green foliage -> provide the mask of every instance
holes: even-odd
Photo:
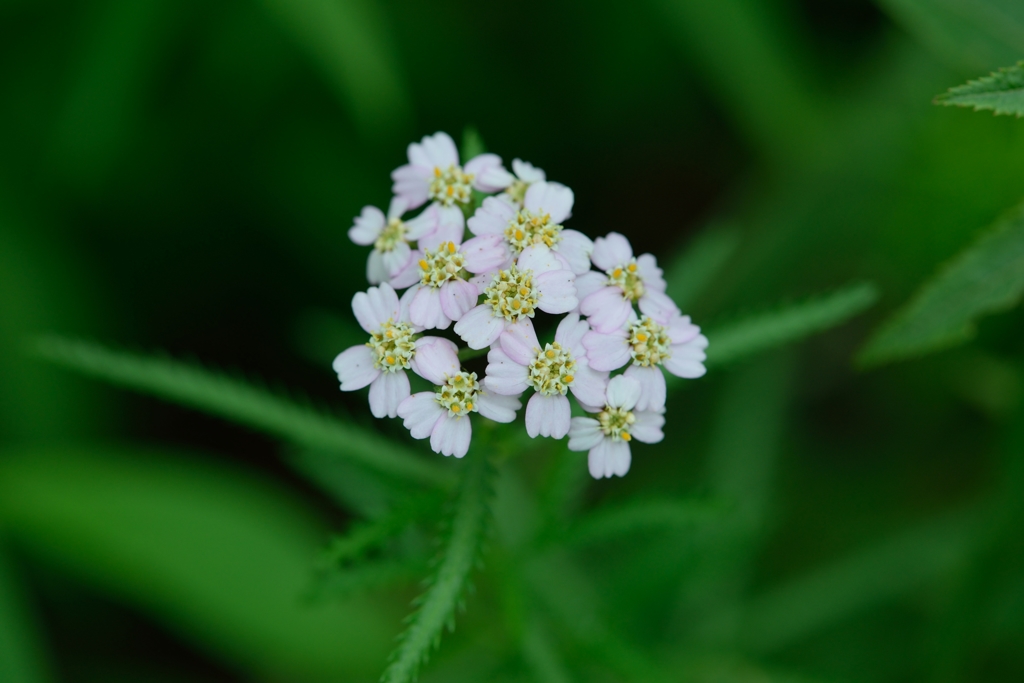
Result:
[[[719,519],[728,512],[728,506],[720,502],[699,499],[685,500],[645,497],[620,504],[604,506],[584,516],[570,528],[561,541],[573,545],[584,545],[631,537],[635,534],[656,531],[668,531],[695,527],[712,520]]]
[[[870,307],[877,299],[877,290],[872,284],[856,284],[828,295],[821,296],[796,304],[742,318],[731,323],[712,328],[705,333],[709,340],[708,357],[708,366],[714,368],[720,367],[747,357],[788,343],[792,343],[841,324]]]
[[[934,101],[938,104],[949,106],[973,107],[975,111],[991,110],[996,114],[1015,115],[1019,118],[1024,115],[1024,62],[1018,62],[1015,66],[1002,68],[988,76],[952,88],[936,97]]]
[[[454,506],[442,552],[427,589],[416,601],[417,610],[408,618],[408,624],[382,678],[383,683],[403,683],[414,680],[421,665],[439,643],[444,628],[454,629],[455,612],[469,586],[470,573],[480,561],[489,523],[494,469],[488,460],[488,455],[479,449],[471,453],[464,465],[464,474]]]
[[[47,336],[36,343],[35,352],[43,358],[98,378],[221,416],[308,447],[328,450],[359,463],[397,477],[436,484],[448,482],[448,476],[436,467],[419,459],[394,442],[300,404],[293,403],[242,381],[198,367],[169,359],[109,350],[96,344]]]
[[[666,279],[668,286],[666,294],[685,312],[714,280],[737,251],[741,242],[739,230],[731,226],[712,228],[701,233],[671,264],[666,270]]]
[[[390,560],[386,559],[361,562],[355,565],[318,574],[305,596],[311,604],[330,600],[342,600],[366,591],[377,590],[401,584],[412,584],[421,579],[427,567],[427,563],[413,560]]]
[[[39,557],[148,614],[185,641],[260,679],[347,680],[370,677],[386,654],[386,642],[399,616],[397,605],[360,598],[327,608],[310,609],[299,602],[308,581],[309,561],[322,540],[323,528],[309,509],[292,494],[237,467],[213,466],[208,459],[183,454],[120,448],[27,448],[0,453],[0,527]]]
[[[437,495],[423,494],[414,497],[399,505],[388,514],[372,522],[358,525],[344,536],[333,538],[324,553],[323,559],[324,565],[335,565],[360,559],[367,551],[378,546],[404,530],[417,519],[427,516],[440,505],[440,500]]]
[[[472,126],[467,126],[463,131],[460,149],[460,154],[461,158],[464,163],[470,159],[486,152],[486,146],[478,129]]]
[[[0,654],[0,679],[6,683],[46,683],[54,679],[48,667],[35,616],[25,601],[26,592],[5,554],[0,554]]]
[[[875,364],[919,355],[958,344],[971,338],[977,320],[985,315],[1006,310],[1016,305],[1024,293],[1024,204],[1013,210],[947,264],[929,281],[924,284],[907,304],[890,317],[869,341],[859,357],[864,364]]]

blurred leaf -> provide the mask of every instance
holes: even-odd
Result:
[[[643,498],[615,505],[607,505],[585,515],[559,540],[570,545],[584,545],[602,542],[645,532],[689,528],[707,521],[719,519],[728,512],[728,506],[712,500],[691,500]]]
[[[975,111],[992,110],[996,114],[1015,115],[1019,118],[1024,115],[1024,60],[1011,67],[1004,67],[988,76],[951,88],[945,93],[939,95],[934,99],[935,103],[950,106],[973,107]]]
[[[955,66],[980,69],[994,69],[1003,64],[1016,62],[1024,51],[1024,7],[1016,0],[880,0],[879,4],[891,14],[893,18],[933,51],[935,55]]]
[[[750,602],[744,611],[743,628],[745,640],[753,650],[770,651],[784,647],[827,626],[910,592],[918,590],[958,569],[968,556],[979,530],[978,517],[974,512],[966,512],[931,521],[785,584]]]
[[[314,604],[329,600],[336,600],[348,598],[361,592],[393,586],[397,584],[413,584],[419,582],[427,569],[427,563],[423,561],[383,559],[363,562],[347,567],[317,574],[306,595],[307,600]]]
[[[462,141],[460,151],[460,157],[464,163],[469,160],[487,151],[486,146],[478,129],[472,126],[468,126],[463,130]]]
[[[524,631],[522,635],[522,652],[525,662],[533,674],[533,679],[538,683],[572,683],[573,679],[555,646],[556,639],[545,621],[539,617],[535,617]]]
[[[298,452],[286,454],[291,466],[329,495],[342,508],[353,511],[362,517],[374,519],[387,514],[396,501],[408,495],[408,489],[397,486],[395,481],[376,471],[361,467],[355,463],[341,459],[331,452],[309,449],[299,449]]]
[[[409,499],[388,514],[370,523],[357,524],[344,536],[334,536],[323,554],[323,562],[327,565],[336,565],[359,559],[369,550],[378,546],[401,532],[418,519],[422,517],[427,517],[443,502],[437,494],[426,493]]]
[[[302,607],[299,598],[309,576],[310,564],[324,531],[299,502],[276,487],[237,469],[211,465],[208,459],[137,449],[71,447],[6,451],[0,458],[0,525],[20,543],[62,571],[75,574],[149,614],[200,649],[264,680],[345,680],[370,676],[384,656],[397,613],[385,603],[354,600],[325,610]]]
[[[392,655],[391,660],[381,679],[382,683],[405,683],[415,680],[420,667],[428,658],[431,651],[438,646],[444,628],[454,629],[455,612],[468,588],[470,573],[480,561],[490,521],[490,500],[493,494],[492,483],[494,468],[481,448],[463,462],[463,478],[450,521],[450,527],[435,573],[431,576],[429,588],[416,600],[417,610],[408,618],[408,626],[400,637],[400,643]]]
[[[6,553],[0,552],[0,681],[7,683],[46,683],[53,679],[46,662],[38,628],[26,602],[24,589],[9,562]]]
[[[433,484],[448,483],[448,475],[436,466],[418,458],[393,441],[300,404],[293,403],[239,380],[192,365],[165,358],[151,357],[107,349],[99,345],[56,337],[45,337],[36,342],[35,351],[43,358],[89,375],[223,417],[312,448],[328,450],[375,469],[399,477]]]
[[[794,342],[839,325],[870,307],[877,298],[877,290],[873,285],[866,283],[848,286],[844,289],[770,312],[755,314],[705,332],[709,342],[707,353],[709,366],[718,367],[770,349]]]
[[[412,111],[407,87],[387,25],[378,5],[370,0],[262,0],[283,22],[302,46],[316,62],[341,95],[358,127],[363,133],[375,138],[402,130],[410,124]]]
[[[740,246],[741,240],[739,230],[733,227],[714,227],[699,234],[693,241],[667,268],[666,280],[669,284],[666,293],[684,311],[690,307],[704,290],[708,287]]]
[[[972,337],[977,319],[985,315],[1006,310],[1016,305],[1024,293],[1024,205],[1020,205],[942,268],[931,280],[923,285],[906,305],[890,317],[868,342],[860,355],[860,361],[869,365],[920,355],[964,342]]]

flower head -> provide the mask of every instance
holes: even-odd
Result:
[[[662,428],[665,420],[661,411],[647,411],[635,409],[642,389],[636,379],[623,375],[611,379],[607,384],[603,408],[597,411],[596,417],[572,417],[568,448],[575,451],[589,450],[588,463],[590,474],[595,478],[623,476],[628,472],[631,462],[630,444],[634,439],[647,443],[657,443],[663,439]]]
[[[514,179],[498,197],[503,200],[518,207],[522,206],[528,188],[534,183],[547,180],[545,172],[529,163],[516,158],[511,162]]]
[[[531,387],[535,392],[527,404],[526,419],[527,432],[531,437],[546,436],[561,438],[568,433],[570,424],[570,405],[566,395],[569,391],[584,405],[592,406],[602,403],[607,374],[593,370],[588,364],[582,339],[589,329],[588,325],[575,314],[568,314],[557,327],[554,343],[541,345],[532,326],[521,322],[513,325],[499,337],[500,345],[492,348],[488,355],[485,386],[495,393],[508,396],[518,396]]]
[[[407,207],[407,202],[400,197],[393,197],[386,215],[374,206],[364,206],[360,215],[354,219],[354,224],[347,234],[354,243],[365,246],[373,245],[367,264],[367,279],[372,285],[387,281],[408,265],[413,253],[411,243],[437,230],[439,223],[438,211],[428,209],[415,218],[405,221],[401,218]]]
[[[587,272],[590,268],[590,255],[594,245],[589,238],[575,230],[565,229],[561,223],[570,217],[574,201],[574,195],[571,189],[561,184],[542,180],[532,183],[526,191],[522,207],[496,197],[486,199],[467,224],[470,231],[477,235],[501,235],[507,250],[507,262],[511,262],[529,246],[542,245],[553,250],[565,259],[570,269],[577,275]]]

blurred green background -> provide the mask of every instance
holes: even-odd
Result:
[[[405,145],[427,133],[477,127],[491,152],[532,162],[577,193],[572,226],[594,237],[616,229],[670,268],[687,246],[710,235],[729,260],[708,286],[680,301],[702,326],[865,279],[878,285],[882,298],[867,314],[802,345],[708,375],[672,397],[666,442],[634,452],[634,467],[625,480],[584,483],[585,465],[543,448],[521,454],[522,468],[498,479],[498,541],[455,629],[423,672],[423,681],[802,681],[1024,681],[1024,418],[1020,403],[1023,318],[1017,310],[985,320],[971,344],[862,372],[852,360],[872,331],[942,264],[1024,196],[1024,121],[932,106],[936,93],[1024,57],[1024,4],[1012,0],[649,0],[637,3],[318,0],[2,0],[0,21],[0,681],[376,681],[418,584],[410,575],[333,600],[303,600],[314,559],[330,533],[380,510],[365,473],[303,457],[248,429],[78,377],[24,353],[32,334],[53,332],[193,358],[303,392],[369,423],[363,395],[341,395],[329,364],[334,354],[357,339],[347,302],[364,285],[365,252],[345,235],[363,205],[387,206],[390,170],[405,162]],[[541,564],[532,568],[538,610],[523,608],[505,579],[517,535],[519,483],[558,516],[638,498],[721,495],[735,506],[719,523],[638,533],[607,543],[556,546],[545,562],[573,562],[562,586]],[[545,589],[581,593],[578,602],[544,601]],[[318,471],[321,487],[296,474],[295,459]],[[402,440],[400,424],[369,425]]]

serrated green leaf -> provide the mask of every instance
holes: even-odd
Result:
[[[46,337],[37,341],[33,350],[43,358],[100,379],[202,410],[311,448],[327,450],[364,465],[397,477],[435,484],[448,484],[449,475],[437,467],[417,457],[392,441],[301,404],[294,403],[240,380],[193,365],[169,359],[111,350],[96,344],[56,337]]]
[[[606,506],[586,515],[568,531],[562,541],[574,545],[583,545],[611,540],[644,532],[692,527],[708,520],[720,519],[728,510],[728,506],[719,501],[642,498],[625,503]]]
[[[450,529],[435,573],[431,576],[429,588],[416,600],[418,607],[413,613],[387,668],[382,677],[382,683],[407,683],[414,680],[420,667],[439,643],[444,627],[453,628],[455,611],[467,589],[471,572],[480,559],[490,520],[490,502],[493,495],[492,481],[494,469],[483,452],[475,451],[467,460],[463,478],[450,522]]]
[[[1024,294],[1024,203],[1000,220],[970,246],[961,252],[918,290],[909,302],[888,319],[869,341],[858,358],[863,364],[872,365],[922,354],[955,345],[971,338],[977,320],[986,315],[1006,310],[1018,304]]]
[[[369,550],[378,546],[402,531],[417,519],[425,516],[441,504],[440,496],[428,493],[410,499],[379,519],[369,523],[358,524],[346,535],[333,538],[324,553],[322,562],[326,565],[335,565],[358,559]]]
[[[752,315],[719,327],[713,327],[705,333],[709,340],[707,366],[719,367],[770,349],[794,342],[839,325],[870,307],[877,299],[877,290],[871,283],[864,283],[851,286],[828,295],[818,297],[773,311]]]
[[[353,566],[322,573],[317,575],[306,595],[307,602],[315,604],[329,600],[343,599],[362,592],[392,586],[403,583],[410,584],[419,581],[427,569],[426,561],[386,559],[382,560],[361,562]]]
[[[973,107],[975,111],[990,110],[997,114],[1024,116],[1024,60],[1013,66],[1002,68],[988,76],[951,88],[945,93],[939,95],[934,99],[935,103],[950,106]]]

